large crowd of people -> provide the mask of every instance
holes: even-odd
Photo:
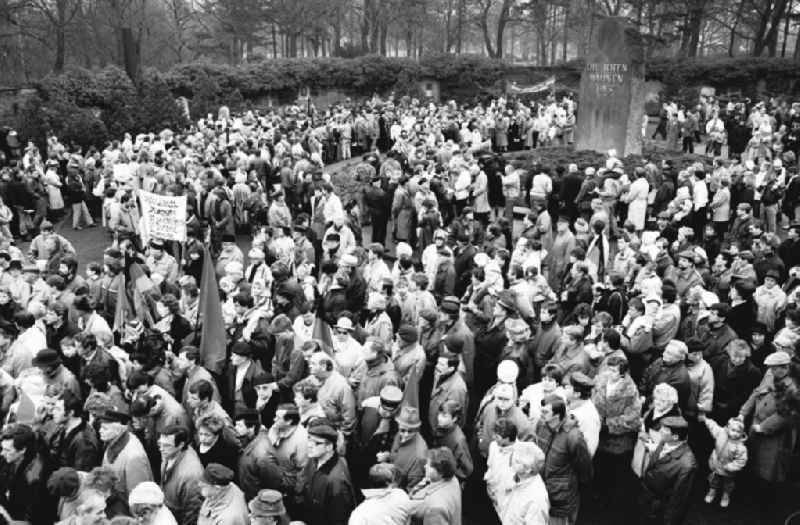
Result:
[[[87,151],[52,137],[41,148],[30,143],[0,171],[0,520],[41,524],[252,525],[302,522],[308,525],[461,524],[465,507],[485,507],[501,525],[575,525],[586,501],[630,502],[606,506],[614,523],[681,524],[694,505],[736,506],[741,485],[769,506],[779,487],[800,472],[798,438],[800,406],[800,247],[797,107],[774,101],[693,109],[665,107],[664,136],[682,137],[686,151],[704,134],[709,156],[707,162],[626,164],[612,149],[598,165],[547,165],[508,160],[503,152],[573,142],[575,103],[550,97],[533,103],[501,99],[477,105],[435,104],[394,98],[340,103],[324,113],[294,108],[231,115],[226,108],[186,129],[130,136]],[[147,236],[137,191],[187,197],[187,239],[181,242]],[[101,260],[87,262],[67,223],[75,229],[90,228],[108,241]],[[759,139],[748,150],[733,148],[734,122]],[[359,181],[356,192],[343,193],[337,178]]]

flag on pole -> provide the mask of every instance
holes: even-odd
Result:
[[[319,317],[315,317],[312,333],[312,338],[319,340],[322,344],[322,350],[332,355],[333,351],[333,343],[330,326],[328,325],[326,321]]]
[[[128,300],[125,277],[124,272],[120,272],[118,279],[117,293],[113,325],[112,329],[116,333],[123,334],[126,321],[129,315],[133,316]]]
[[[201,336],[199,348],[199,352],[203,365],[212,373],[221,374],[225,365],[226,355],[226,335],[218,286],[213,263],[208,247],[204,245],[203,265],[200,285],[198,318],[201,325]]]
[[[419,410],[419,383],[421,378],[418,372],[418,368],[414,366],[408,376],[403,393],[403,399],[400,406],[408,406]]]
[[[511,94],[533,94],[546,91],[556,84],[556,77],[552,76],[543,81],[528,87],[522,87],[518,86],[514,83],[509,84],[507,87],[507,92]]]

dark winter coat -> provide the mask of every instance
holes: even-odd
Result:
[[[356,493],[345,461],[335,453],[328,461],[318,467],[316,461],[312,460],[308,461],[303,473],[305,484],[303,492],[305,516],[304,521],[309,525],[346,525],[349,517],[356,505]]]
[[[686,443],[682,443],[679,447],[661,456],[661,447],[656,449],[642,475],[642,492],[640,498],[641,512],[655,523],[662,523],[666,525],[678,525],[683,523],[689,506],[689,498],[692,486],[697,469],[697,462],[690,448]]]

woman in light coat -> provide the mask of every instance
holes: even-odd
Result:
[[[649,184],[642,170],[637,169],[634,173],[635,180],[631,184],[627,194],[624,199],[628,204],[628,212],[627,219],[633,223],[636,231],[640,232],[644,230],[647,215],[648,197],[650,189]]]

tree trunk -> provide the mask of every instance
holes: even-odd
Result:
[[[744,6],[745,0],[740,0],[733,23],[731,30],[728,51],[728,57],[734,57],[736,39],[738,27],[741,20],[742,13]]]
[[[564,8],[563,38],[562,58],[562,62],[566,62],[568,53],[568,30],[569,8],[569,4],[566,4]]]
[[[488,24],[489,12],[492,3],[487,1],[482,10],[480,21],[480,25],[485,46],[488,56],[492,58],[496,58],[495,50],[489,33],[489,28]]]
[[[790,21],[793,8],[793,4],[792,0],[789,0],[786,13],[784,27],[781,52],[781,57],[784,58],[786,57],[786,53],[789,36]]]
[[[379,38],[379,47],[381,56],[387,56],[387,45],[388,29],[388,25],[386,21],[382,21],[379,26],[380,33]]]
[[[776,0],[770,21],[770,26],[765,38],[767,50],[770,57],[775,57],[777,53],[778,38],[780,31],[780,23],[786,10],[789,0]]]
[[[272,24],[271,28],[272,42],[273,54],[273,58],[276,59],[278,58],[277,41],[277,32],[275,24]]]
[[[681,48],[681,56],[691,58],[696,57],[701,32],[703,24],[705,0],[691,0],[689,4],[686,16]]]
[[[456,53],[462,53],[463,39],[463,30],[464,20],[465,4],[466,0],[458,0],[457,23]]]
[[[504,34],[508,21],[512,0],[504,0],[498,18],[496,40],[496,54],[494,58],[502,58],[503,54]]]
[[[138,84],[140,78],[141,68],[141,63],[140,42],[136,40],[131,27],[123,27],[121,30],[121,36],[124,68],[127,74],[134,84]]]
[[[371,29],[370,26],[370,18],[373,4],[373,0],[364,0],[362,21],[361,26],[361,45],[364,52],[368,52],[370,50],[369,45],[369,37]]]

